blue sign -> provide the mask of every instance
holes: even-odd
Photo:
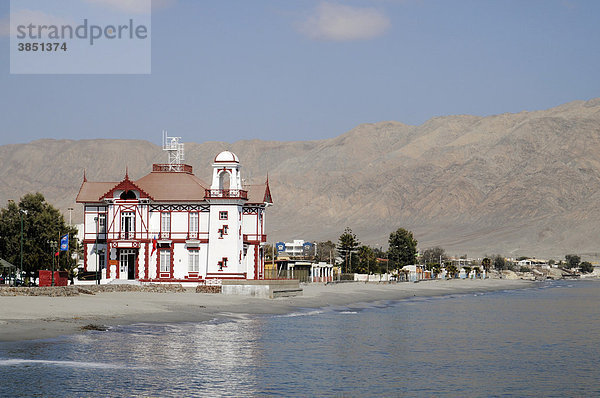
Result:
[[[62,235],[60,242],[60,251],[68,251],[69,245],[69,239],[68,241],[69,235],[67,234],[63,236]]]
[[[277,242],[276,245],[276,250],[279,252],[284,252],[286,249],[286,245],[282,242]]]
[[[307,252],[312,248],[313,244],[310,242],[305,242],[303,245],[303,249],[306,253]]]

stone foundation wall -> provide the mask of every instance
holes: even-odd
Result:
[[[76,296],[80,294],[92,294],[106,292],[141,292],[164,293],[174,293],[187,292],[180,284],[173,284],[167,285],[159,284],[137,285],[129,285],[123,284],[121,285],[93,285],[84,287],[74,286],[69,286],[63,287],[59,286],[51,287],[0,287],[0,296],[48,296],[52,297],[65,296]]]

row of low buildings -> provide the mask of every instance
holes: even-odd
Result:
[[[440,273],[436,275],[430,270],[428,270],[422,265],[407,265],[402,268],[405,280],[413,281],[436,279],[447,279],[448,274],[445,268],[442,268]],[[466,266],[457,267],[458,271],[458,279],[485,279],[488,273],[481,267],[465,265]]]
[[[339,272],[339,267],[334,266],[331,262],[321,262],[311,261],[316,256],[317,244],[312,242],[299,239],[296,239],[289,242],[278,242],[273,246],[275,260],[266,264],[266,273],[267,277],[276,278],[291,278],[298,279],[304,282],[329,282],[334,280]]]

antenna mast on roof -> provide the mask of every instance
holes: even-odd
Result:
[[[181,137],[169,137],[167,131],[163,129],[163,151],[166,151],[168,154],[168,162],[170,171],[182,171],[182,163],[184,160],[184,144],[180,143]]]

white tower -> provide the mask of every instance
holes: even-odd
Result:
[[[233,152],[225,151],[216,156],[213,165],[213,176],[211,188],[207,191],[206,200],[210,202],[209,235],[209,243],[207,273],[207,277],[220,278],[254,278],[253,270],[248,270],[245,261],[242,228],[242,208],[247,199],[247,191],[242,189],[240,173],[241,166],[238,158]]]
[[[180,143],[181,137],[168,137],[166,130],[163,130],[163,151],[166,151],[168,153],[168,157],[169,171],[181,171],[182,167],[182,163],[184,160],[184,144]]]

